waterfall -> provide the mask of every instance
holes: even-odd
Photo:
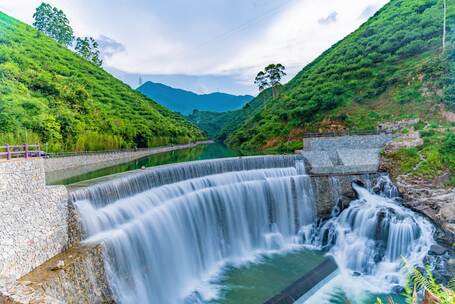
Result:
[[[360,276],[366,281],[362,283],[349,281],[351,285],[363,284],[361,288],[366,289],[370,288],[376,292],[389,292],[393,286],[404,284],[405,274],[402,270],[402,257],[406,258],[411,264],[421,264],[430,247],[434,243],[433,236],[434,229],[430,222],[400,205],[398,201],[398,192],[387,176],[383,176],[378,181],[376,185],[369,190],[353,183],[353,186],[359,198],[351,202],[349,207],[316,229],[312,240],[308,243],[321,248],[330,248],[329,252],[335,259],[342,273],[350,275]],[[348,289],[357,289],[352,286],[341,286],[345,291],[352,292]]]
[[[358,196],[344,211],[341,205],[342,188],[338,178],[330,177],[331,195],[335,207],[329,220],[322,222],[316,218],[316,196],[313,191],[311,178],[306,174],[304,160],[298,156],[261,156],[185,163],[136,172],[122,177],[73,192],[72,198],[79,212],[84,236],[83,244],[103,243],[105,267],[114,300],[119,303],[146,303],[177,304],[204,303],[218,295],[208,282],[227,265],[238,265],[253,260],[262,254],[281,252],[291,249],[305,247],[323,249],[334,257],[341,271],[351,277],[358,276],[369,282],[363,286],[374,286],[384,291],[403,282],[404,274],[400,272],[401,255],[416,264],[421,263],[433,241],[433,228],[430,223],[399,204],[397,190],[386,176],[381,177],[374,186],[367,183],[366,188],[352,184]]]
[[[105,249],[105,265],[110,287],[117,303],[190,303],[209,299],[215,295],[204,287],[208,279],[228,263],[235,264],[250,260],[262,253],[295,248],[299,227],[311,225],[315,222],[315,205],[310,178],[305,173],[302,163],[294,159],[292,167],[287,167],[290,161],[275,158],[255,160],[245,161],[240,166],[251,168],[263,166],[270,168],[217,173],[220,167],[226,167],[226,163],[207,163],[207,167],[185,168],[195,173],[187,179],[176,175],[185,171],[180,168],[171,174],[176,182],[159,186],[125,197],[117,190],[101,191],[99,186],[95,187],[96,195],[88,195],[89,189],[75,203],[79,211],[85,236],[84,244],[103,242]],[[99,193],[112,194],[118,199],[109,199],[110,203],[102,203]],[[213,172],[218,174],[201,176]],[[204,168],[204,174],[197,172]]]

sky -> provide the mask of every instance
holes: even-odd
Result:
[[[139,75],[143,82],[150,80],[201,93],[220,91],[235,94],[258,94],[254,82],[255,75],[269,63],[280,63],[286,66],[287,75],[284,81],[288,80],[325,50],[357,28],[385,4],[387,0],[181,0],[49,0],[48,3],[61,9],[66,13],[77,36],[92,36],[99,42],[106,70],[135,89],[139,84]],[[43,1],[39,0],[0,0],[0,11],[32,25],[34,9]]]

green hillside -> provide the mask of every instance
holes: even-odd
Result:
[[[227,137],[230,134],[240,126],[244,121],[258,113],[261,109],[263,104],[272,97],[271,89],[264,91],[253,100],[244,106],[242,109],[233,111],[223,112],[195,111],[186,117],[207,133],[210,138],[224,141]]]
[[[88,62],[44,35],[38,33],[35,29],[0,12],[0,144],[26,142],[34,142],[49,143],[50,150],[90,150],[153,146],[171,143],[180,143],[203,138],[202,132],[181,116],[164,108],[115,78],[100,68]]]
[[[305,67],[299,74],[282,88],[280,96],[274,100],[269,99],[260,112],[248,117],[245,123],[227,138],[227,142],[231,147],[239,148],[243,151],[282,152],[301,146],[301,137],[304,132],[375,129],[379,122],[397,120],[402,118],[419,117],[424,120],[440,122],[442,108],[455,110],[455,56],[453,47],[455,40],[455,1],[447,1],[448,7],[447,26],[448,40],[447,51],[442,56],[443,0],[392,0],[356,31],[326,51],[313,62]]]

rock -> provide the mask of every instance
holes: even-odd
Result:
[[[444,172],[443,174],[437,177],[433,180],[433,185],[434,183],[435,187],[443,187],[449,182],[452,177],[451,173],[449,172]]]
[[[355,271],[351,274],[355,277],[361,276],[361,273],[357,271]]]
[[[399,285],[394,285],[396,286],[392,287],[392,293],[395,294],[401,294],[405,292],[404,288],[403,287]]]
[[[64,268],[65,264],[63,260],[59,260],[52,268],[51,266],[51,270],[54,271],[60,270]]]
[[[431,246],[428,254],[431,255],[442,255],[449,251],[444,247],[437,244]]]

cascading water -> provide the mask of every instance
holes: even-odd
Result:
[[[430,247],[434,243],[433,234],[433,226],[425,219],[404,208],[397,201],[399,193],[387,177],[383,176],[378,182],[376,186],[369,190],[355,184],[353,186],[358,195],[358,199],[351,202],[349,207],[322,225],[313,236],[311,244],[316,246],[330,248],[329,252],[335,259],[340,269],[341,274],[339,280],[333,284],[354,299],[353,303],[361,303],[362,293],[366,290],[372,293],[380,293],[389,292],[395,286],[404,284],[406,274],[402,270],[402,257],[407,259],[411,264],[421,264]],[[329,302],[330,292],[319,297],[313,303]],[[329,291],[333,292],[333,288]]]
[[[315,200],[310,177],[306,175],[303,161],[296,156],[286,157],[265,157],[219,160],[173,166],[142,173],[74,193],[73,198],[79,211],[85,237],[84,243],[104,243],[105,265],[111,290],[118,303],[202,303],[218,295],[211,288],[207,288],[207,282],[226,265],[244,263],[263,253],[280,252],[300,246],[323,248],[335,257],[342,273],[352,278],[354,272],[382,292],[404,281],[400,270],[400,257],[404,256],[414,263],[420,263],[433,242],[431,224],[396,203],[393,198],[398,193],[389,180],[383,177],[373,189],[381,195],[373,194],[358,185],[353,185],[359,197],[345,210],[336,209],[328,221],[317,225]],[[335,178],[331,178],[333,204],[340,207],[340,182]],[[327,303],[319,299],[314,303]]]
[[[105,205],[93,204],[88,200],[76,201],[86,236],[85,243],[103,242],[106,249],[106,265],[109,283],[116,300],[121,303],[174,303],[193,302],[213,296],[204,292],[204,282],[227,263],[238,263],[252,258],[257,254],[273,250],[283,250],[295,244],[296,234],[301,226],[313,224],[315,218],[314,203],[309,176],[302,175],[302,166],[298,164],[294,167],[249,170],[205,176],[158,187]]]

